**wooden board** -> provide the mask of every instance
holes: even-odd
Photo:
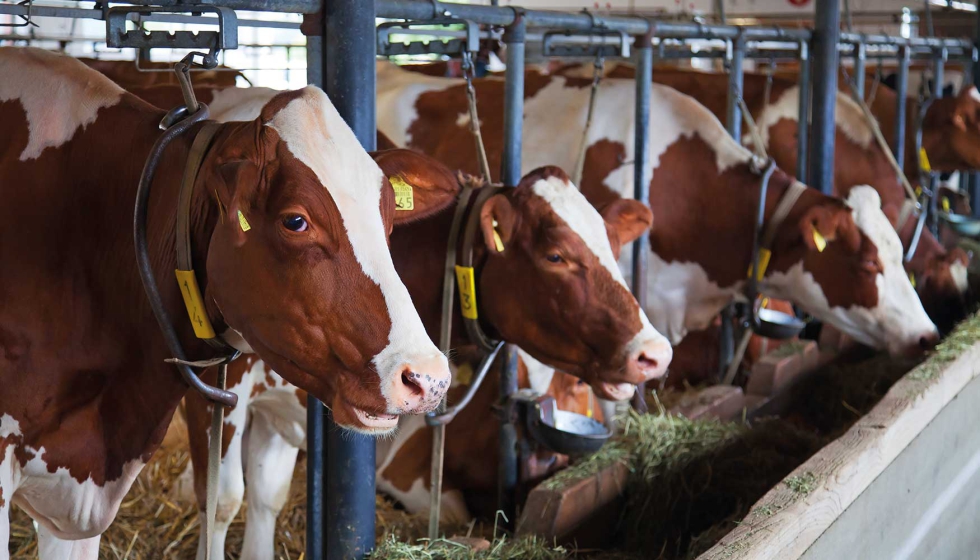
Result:
[[[937,365],[929,360],[896,383],[879,404],[848,431],[794,471],[784,482],[778,485],[757,502],[741,524],[700,557],[704,559],[727,559],[740,558],[757,560],[774,559],[782,560],[800,557],[892,462],[968,383],[980,374],[980,343],[975,343],[952,362],[945,364],[933,376],[926,373]],[[797,482],[809,488],[804,492],[792,489],[786,482]]]

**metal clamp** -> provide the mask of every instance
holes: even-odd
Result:
[[[181,5],[179,9],[141,6],[111,7],[108,11],[106,19],[106,42],[108,47],[117,48],[157,48],[210,49],[219,50],[238,49],[238,29],[236,12],[232,9],[208,5],[188,4]],[[174,12],[179,13],[213,13],[217,15],[218,31],[202,31],[198,32],[186,31],[146,31],[142,29],[127,30],[127,23],[132,15],[139,16]]]
[[[542,41],[542,54],[547,57],[585,57],[604,58],[609,57],[630,58],[630,46],[629,37],[624,31],[617,31],[601,28],[595,28],[586,32],[553,31],[545,32]],[[573,37],[586,37],[590,40],[588,44],[561,44],[561,39],[567,39]],[[608,37],[616,38],[618,42],[611,44],[603,42],[599,43],[591,42],[596,37],[604,39]]]
[[[20,28],[21,27],[40,27],[33,20],[33,0],[23,0],[16,5],[21,6],[27,5],[27,11],[26,15],[19,15],[15,16],[22,19],[23,23],[8,23],[0,24],[0,27]]]
[[[472,21],[449,17],[444,17],[434,20],[387,22],[377,25],[377,51],[380,56],[434,54],[442,55],[456,55],[466,52],[479,52],[480,31],[479,25]],[[447,41],[413,41],[397,43],[391,41],[391,35],[410,28],[423,25],[434,26],[465,25],[466,39],[451,39]],[[434,36],[439,32],[433,32]]]

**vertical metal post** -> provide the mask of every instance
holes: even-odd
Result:
[[[799,45],[799,60],[800,64],[799,85],[798,130],[797,134],[798,142],[796,175],[798,180],[805,183],[807,179],[807,175],[809,152],[809,133],[811,88],[811,69],[809,53],[809,44],[802,40]]]
[[[911,52],[908,46],[899,47],[898,70],[896,85],[896,122],[894,154],[899,167],[904,169],[905,146],[906,142],[908,78]]]
[[[865,91],[865,82],[866,74],[865,70],[866,58],[866,45],[863,43],[854,44],[854,66],[853,70],[856,89],[859,96],[863,99]]]
[[[943,97],[944,68],[948,53],[946,48],[941,48],[936,51],[933,62],[933,86],[932,93],[933,99],[939,100]],[[938,195],[937,191],[938,183],[938,175],[934,172],[930,172],[928,180],[928,185],[929,191],[933,194],[929,198],[929,208],[928,225],[931,232],[938,238],[939,233],[938,210]]]
[[[522,133],[524,106],[524,78],[525,26],[521,11],[515,9],[515,20],[506,30],[502,38],[506,48],[506,61],[504,115],[504,148],[502,160],[501,178],[505,186],[514,187],[520,182],[522,168]],[[506,514],[510,520],[514,519],[514,500],[518,479],[518,447],[513,396],[518,391],[518,358],[516,346],[508,344],[504,350],[504,367],[501,373],[500,391],[501,417],[499,444],[498,489],[498,509]]]
[[[312,560],[324,560],[324,532],[325,526],[324,503],[324,449],[326,407],[312,395],[308,395],[307,406],[307,487],[306,495],[307,501],[306,550],[305,558]],[[323,40],[321,36],[307,36],[307,80],[309,84],[323,88]]]
[[[376,95],[375,72],[375,0],[332,0],[324,3],[325,80],[328,94],[339,113],[350,126],[364,148],[369,151],[375,149],[376,137],[375,103]],[[374,547],[375,535],[375,441],[370,437],[341,430],[328,415],[326,442],[327,451],[326,510],[327,516],[326,543],[328,560],[345,560],[362,558]]]
[[[835,116],[838,70],[838,55],[837,46],[840,33],[840,0],[817,0],[812,46],[812,69],[813,95],[809,171],[809,184],[827,194],[831,194],[833,190],[835,139]]]
[[[968,193],[971,206],[971,212],[974,218],[980,218],[980,172],[974,171],[969,171]],[[978,57],[978,49],[980,49],[980,10],[978,10],[977,19],[977,26],[974,39],[974,47],[972,53],[971,82],[975,87],[980,87],[980,57]]]
[[[634,150],[634,198],[646,205],[650,205],[649,195],[650,175],[648,171],[649,127],[651,105],[653,58],[652,35],[638,36],[634,44],[635,62],[635,127]],[[647,233],[637,238],[632,247],[632,291],[642,311],[646,309],[647,280],[647,272],[650,249],[650,241]],[[637,408],[642,411],[645,405],[645,383],[637,385]]]
[[[745,40],[740,36],[730,43],[730,52],[728,62],[728,73],[727,121],[726,126],[729,133],[737,142],[741,142],[742,118],[741,110],[737,99],[742,95],[744,79],[743,68]]]
[[[744,80],[743,66],[745,45],[744,39],[740,35],[730,43],[727,62],[728,70],[728,88],[726,122],[726,127],[729,133],[737,142],[741,143],[742,131],[742,116],[738,98],[742,95]],[[719,335],[719,379],[723,379],[728,366],[734,358],[734,328],[733,324],[734,314],[734,307],[730,304],[721,311],[721,325]]]

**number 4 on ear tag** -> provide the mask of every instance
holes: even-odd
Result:
[[[825,250],[827,243],[825,239],[814,226],[812,232],[813,236],[813,240],[818,252],[822,252]]]
[[[249,224],[241,210],[238,210],[237,214],[239,223],[241,228],[243,232],[248,232],[251,228]]]

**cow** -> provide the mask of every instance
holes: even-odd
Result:
[[[139,472],[157,449],[188,386],[165,360],[172,357],[138,276],[131,222],[143,162],[160,135],[159,125],[164,114],[73,58],[36,49],[0,47],[0,197],[0,346],[0,558],[8,558],[9,512],[14,503],[37,521],[40,558],[97,559],[99,540]],[[193,183],[189,211],[190,246],[202,295],[192,302],[226,343],[258,354],[287,379],[332,405],[335,421],[344,428],[374,435],[390,434],[401,414],[431,411],[450,387],[447,359],[431,342],[388,253],[388,234],[398,217],[391,185],[321,90],[310,87],[272,97],[253,121],[219,125]],[[203,125],[195,124],[168,145],[152,183],[146,234],[153,272],[158,279],[162,303],[187,354],[193,359],[211,359],[217,352],[194,336],[178,283],[173,280],[178,191],[187,154]]]
[[[516,188],[489,198],[480,211],[483,242],[476,245],[478,268],[477,288],[479,313],[493,333],[524,348],[526,360],[539,359],[566,372],[554,376],[559,404],[572,404],[586,394],[589,386],[568,380],[567,372],[585,380],[598,396],[614,400],[630,398],[635,383],[663,376],[672,355],[670,344],[654,330],[628,290],[616,261],[620,246],[635,239],[648,228],[653,218],[647,207],[629,199],[607,207],[600,216],[558,168],[545,166],[528,173]],[[212,553],[223,552],[225,531],[240,507],[246,485],[249,513],[243,557],[264,557],[272,552],[275,519],[283,503],[297,451],[305,444],[305,394],[281,379],[260,360],[233,369],[232,384],[240,403],[227,419],[228,437],[223,449],[218,515]],[[397,176],[414,185],[433,185],[424,192],[452,193],[451,197],[440,196],[445,208],[431,200],[427,206],[441,208],[434,215],[395,227],[391,237],[392,256],[433,339],[438,336],[441,319],[441,278],[445,257],[445,247],[460,187],[452,172],[433,160],[422,170],[404,170],[404,150],[376,152],[375,158],[388,177]],[[234,89],[197,89],[217,120],[244,120],[252,117],[277,92],[263,88]],[[186,402],[198,503],[203,509],[207,413],[205,402],[191,396]],[[180,101],[173,88],[134,90],[163,107]],[[535,462],[546,471],[564,464],[548,453]],[[469,515],[454,494],[449,497],[449,509],[460,516]],[[454,325],[454,348],[467,342],[462,324]],[[472,419],[450,424],[449,435],[472,428]],[[390,479],[393,467],[389,464],[378,473],[381,481]],[[484,419],[489,412],[486,406],[468,412]],[[482,448],[465,447],[466,453],[486,453]],[[243,441],[247,439],[248,458],[242,458]],[[393,482],[390,491],[399,497],[397,484]],[[468,490],[465,479],[455,489]],[[539,390],[551,384],[531,384]],[[462,321],[457,305],[455,321]],[[205,554],[203,538],[198,553]],[[516,281],[525,288],[513,290]],[[402,448],[399,436],[394,448]],[[418,449],[413,442],[406,450]]]
[[[847,196],[851,188],[861,185],[870,185],[880,194],[883,211],[897,228],[904,247],[909,247],[914,237],[915,219],[902,219],[906,194],[896,173],[878,144],[860,108],[847,94],[837,93],[836,116],[834,191],[838,196]],[[967,292],[966,271],[969,260],[967,254],[959,248],[946,249],[930,232],[925,231],[905,269],[916,281],[916,289],[928,313],[944,332],[964,317]],[[782,169],[795,174],[797,170],[797,125],[799,90],[795,81],[784,77],[745,73],[743,96],[759,127],[766,149]],[[938,117],[939,112],[948,113],[954,105],[960,108],[980,106],[968,91],[954,100],[942,100],[929,114],[935,116],[926,120],[924,142],[930,154],[935,153],[943,170],[972,166],[969,154],[980,157],[980,131],[959,131],[945,118]],[[727,113],[727,76],[659,66],[654,73],[654,80],[695,98],[720,119]],[[888,138],[894,138],[890,128],[883,123],[893,123],[894,94],[882,86],[872,107]],[[911,182],[918,180],[918,158],[912,153],[906,157],[905,164]],[[624,64],[608,68],[608,75],[614,77],[632,77],[634,70]],[[567,67],[558,71],[559,75],[574,76],[583,75],[588,71],[583,67]],[[751,145],[751,136],[747,128],[742,132],[745,143]],[[909,122],[908,138],[914,138],[913,117]],[[770,79],[768,102],[765,93]]]
[[[178,85],[177,77],[173,70],[173,64],[163,62],[122,60],[109,60],[85,58],[77,58],[81,62],[105,75],[125,89],[150,87],[156,85]],[[230,87],[235,86],[238,78],[245,79],[241,72],[220,66],[211,70],[191,70],[192,79],[197,84],[209,84],[222,87]]]
[[[704,105],[674,89],[655,83],[651,94],[650,145],[650,204],[658,223],[650,231],[651,251],[646,308],[656,329],[677,345],[688,331],[704,329],[727,303],[742,297],[749,261],[762,163],[729,136],[718,120]],[[939,339],[935,326],[925,313],[902,267],[902,246],[882,209],[882,199],[874,189],[855,187],[843,201],[806,188],[777,233],[773,256],[760,287],[764,294],[798,304],[815,317],[831,323],[860,342],[896,354],[921,351]],[[378,76],[378,126],[396,145],[418,149],[471,174],[479,169],[470,135],[465,84],[460,80],[430,77],[381,63]],[[526,73],[523,164],[530,169],[546,160],[567,168],[574,168],[586,117],[591,79]],[[584,194],[598,209],[633,195],[633,115],[622,108],[634,105],[635,87],[629,80],[604,79],[596,101],[596,117],[590,130],[581,184]],[[475,80],[478,107],[491,171],[499,168],[502,144],[504,83],[494,79]],[[796,181],[778,169],[770,180],[766,209],[770,217],[779,199]],[[833,242],[824,249],[812,231]],[[624,269],[631,268],[628,251],[620,261]]]

